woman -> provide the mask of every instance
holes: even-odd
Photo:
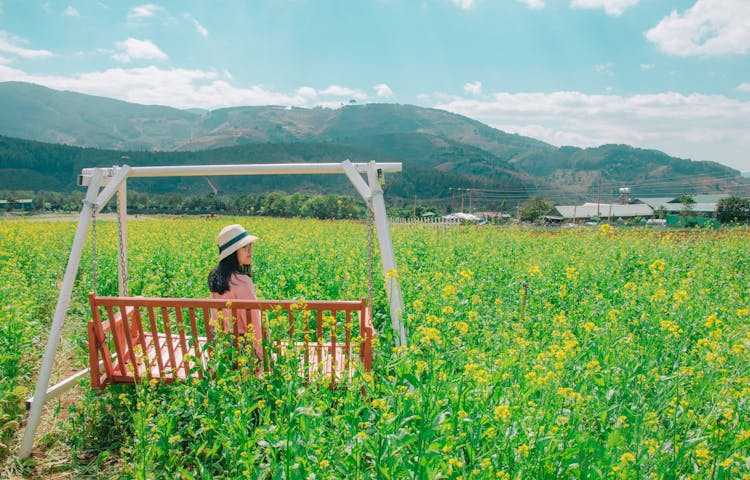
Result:
[[[223,228],[217,236],[217,242],[219,250],[219,264],[210,273],[208,277],[208,284],[212,299],[239,300],[253,300],[257,299],[251,276],[252,256],[252,246],[259,238],[249,234],[241,225],[233,224]],[[249,332],[253,337],[253,347],[261,365],[256,373],[263,373],[262,361],[263,357],[261,319],[259,310],[252,310],[251,315],[251,328]],[[236,320],[239,335],[248,335],[248,324],[245,310],[238,310]],[[225,330],[230,331],[229,318],[232,314],[231,310],[225,308],[224,313],[223,326]]]

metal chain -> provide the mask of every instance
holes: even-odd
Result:
[[[97,293],[98,288],[97,261],[97,222],[96,213],[97,207],[95,203],[92,206],[92,285],[93,293]]]
[[[122,235],[123,229],[120,213],[120,196],[118,192],[116,196],[117,215],[117,228],[119,251],[119,262],[120,270],[122,273],[123,290],[122,292],[123,296],[128,296],[128,274],[125,256],[125,248]]]
[[[374,285],[373,273],[374,269],[374,214],[370,205],[368,203],[367,222],[368,262],[368,304],[372,310],[373,307]]]

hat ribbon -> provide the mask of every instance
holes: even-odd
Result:
[[[222,252],[243,238],[249,236],[248,232],[245,231],[236,236],[227,242],[222,246],[219,246],[219,250],[220,254]]]

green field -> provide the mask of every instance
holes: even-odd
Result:
[[[382,277],[376,273],[375,322],[379,335],[373,375],[356,376],[351,388],[332,390],[305,382],[281,367],[260,381],[245,368],[229,369],[216,376],[169,387],[147,384],[113,387],[100,395],[85,383],[46,408],[33,461],[18,462],[13,455],[26,421],[21,403],[33,389],[76,224],[72,222],[0,221],[0,439],[1,477],[114,478],[514,478],[750,478],[750,232],[747,228],[683,231],[599,228],[558,231],[485,227],[444,228],[395,226],[392,231],[410,346],[394,350]],[[215,235],[224,224],[240,222],[261,239],[254,253],[254,277],[260,298],[357,299],[368,295],[367,231],[363,223],[255,218],[167,219],[129,222],[130,293],[151,296],[207,297],[206,275],[215,263]],[[86,367],[86,293],[94,288],[90,244],[84,254],[52,380]],[[116,294],[116,223],[104,220],[97,225],[97,293]]]

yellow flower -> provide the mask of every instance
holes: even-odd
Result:
[[[673,295],[673,297],[676,303],[679,304],[689,299],[687,292],[681,289],[676,291]]]
[[[528,457],[530,452],[530,448],[527,444],[523,444],[516,449],[517,454],[520,456],[524,457]]]
[[[420,343],[425,344],[434,343],[441,344],[442,342],[441,334],[439,330],[433,327],[427,327],[421,326],[416,330],[421,334]]]
[[[712,460],[712,458],[710,454],[710,450],[706,448],[697,448],[695,452],[695,455],[698,460],[708,461]]]
[[[371,403],[372,407],[377,409],[384,410],[384,411],[388,409],[388,405],[384,399],[374,399]]]
[[[592,360],[586,364],[586,367],[589,372],[593,374],[597,373],[602,369],[598,360],[594,359],[595,360]]]
[[[463,279],[467,281],[471,279],[473,276],[474,274],[475,273],[469,270],[463,270],[459,272],[459,274]]]
[[[454,323],[455,327],[461,335],[466,335],[468,331],[469,327],[467,323],[462,321],[458,321]]]
[[[494,416],[495,420],[501,421],[507,421],[511,415],[511,411],[508,405],[503,404],[498,406],[494,410]]]
[[[577,269],[574,267],[567,267],[565,273],[567,278],[573,280],[577,279],[578,275]]]
[[[451,284],[448,284],[443,288],[442,295],[443,298],[448,298],[456,295],[456,291],[455,287]]]
[[[636,459],[633,453],[627,452],[626,452],[621,455],[620,460],[623,463],[631,463],[635,462]]]
[[[666,264],[665,262],[659,259],[657,259],[649,265],[649,269],[654,276],[655,274],[655,276],[664,271]]]

